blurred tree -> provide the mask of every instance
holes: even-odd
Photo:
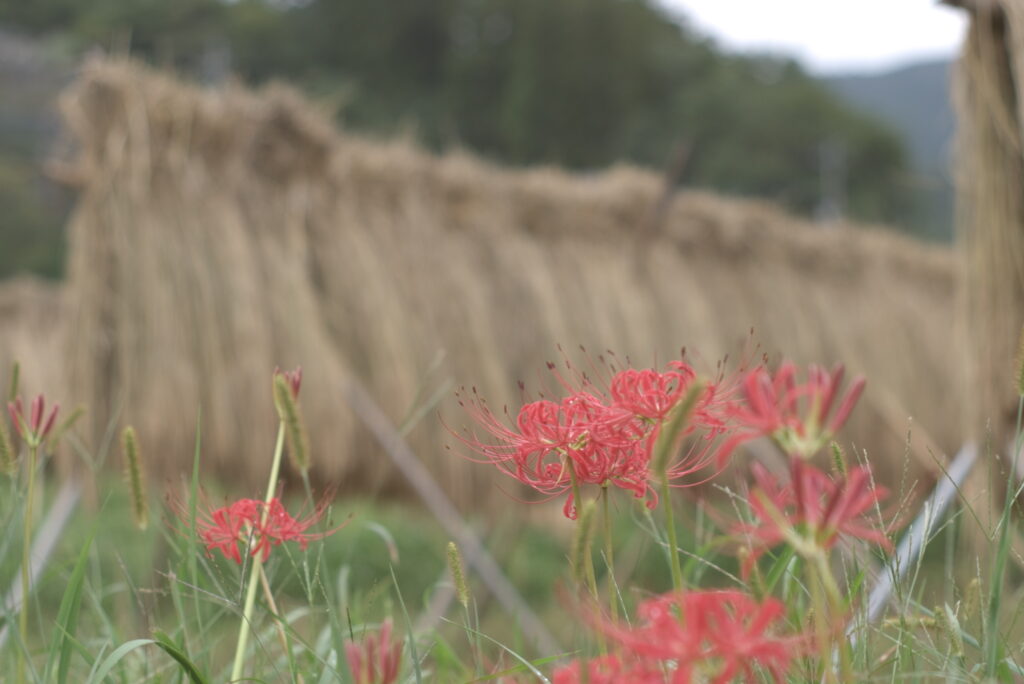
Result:
[[[463,146],[498,161],[513,164],[553,163],[579,169],[592,169],[623,160],[661,168],[681,142],[693,148],[682,182],[732,193],[770,198],[807,215],[821,202],[821,145],[838,145],[845,151],[846,209],[853,218],[907,226],[915,215],[901,140],[876,121],[847,110],[791,60],[727,56],[648,0],[213,0],[96,0],[87,4],[71,0],[0,0],[0,25],[39,35],[58,36],[79,51],[97,44],[121,50],[210,79],[210,55],[225,55],[231,70],[252,82],[284,77],[318,96],[343,103],[340,115],[346,125],[369,133],[387,134],[410,129],[429,147]]]

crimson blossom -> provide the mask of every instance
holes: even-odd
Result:
[[[196,521],[197,532],[209,551],[217,549],[226,557],[240,564],[242,560],[239,545],[244,549],[251,539],[252,545],[249,553],[254,557],[262,553],[261,561],[266,562],[273,547],[287,541],[297,542],[303,550],[307,547],[309,542],[333,534],[340,526],[322,533],[307,533],[306,530],[321,519],[326,509],[326,504],[320,504],[309,517],[301,520],[292,517],[276,497],[267,502],[245,498],[226,506],[200,513]]]
[[[8,402],[7,408],[14,427],[19,436],[31,445],[39,446],[53,428],[59,411],[59,404],[54,404],[48,417],[45,416],[45,395],[39,394],[31,401],[29,417],[25,418],[23,403],[20,396]]]
[[[783,542],[791,543],[798,551],[829,550],[842,538],[859,538],[891,550],[892,543],[880,525],[865,515],[889,494],[886,488],[874,485],[870,470],[865,466],[853,467],[843,476],[835,479],[812,465],[794,458],[791,463],[791,482],[781,485],[762,465],[755,463],[752,467],[756,483],[747,500],[755,518],[754,522],[737,526],[735,532],[750,539],[752,550],[744,562],[743,571],[747,575],[759,556],[769,549]]]
[[[505,473],[545,495],[555,497],[570,491],[574,485],[614,486],[632,492],[636,498],[646,499],[648,507],[656,507],[657,497],[651,486],[650,464],[652,452],[667,419],[697,380],[694,370],[685,362],[675,361],[664,371],[627,369],[613,376],[607,396],[584,378],[578,390],[563,382],[571,394],[559,400],[543,399],[523,404],[514,420],[499,418],[474,391],[471,398],[458,397],[460,403],[488,437],[482,439],[473,431],[454,435],[482,457],[479,462],[495,464]],[[716,437],[724,431],[725,402],[722,397],[727,395],[722,382],[704,385],[684,434],[700,433],[695,446],[680,454],[667,465],[666,477],[675,482],[716,463]],[[577,517],[572,493],[567,497],[563,511],[568,518]]]
[[[382,624],[378,632],[366,635],[360,643],[350,641],[345,644],[345,651],[350,671],[356,684],[392,684],[397,681],[400,672],[402,641],[392,638],[392,624],[390,618]]]
[[[637,624],[633,626],[598,619],[598,627],[609,639],[620,655],[596,659],[586,664],[592,682],[625,682],[635,684],[689,684],[694,681],[722,684],[742,675],[749,683],[757,680],[755,667],[766,671],[778,682],[782,681],[793,659],[804,651],[807,641],[802,635],[780,635],[781,624],[785,611],[784,603],[770,597],[760,601],[738,590],[674,591],[641,603],[639,607]],[[556,684],[574,684],[582,681],[582,664],[574,662],[555,672],[553,680]]]
[[[791,456],[808,460],[830,441],[847,420],[864,389],[865,380],[861,377],[856,378],[840,401],[833,415],[833,410],[844,375],[844,366],[838,365],[830,372],[814,364],[808,366],[806,383],[798,383],[796,377],[797,368],[792,362],[786,362],[781,365],[774,375],[762,367],[757,367],[746,376],[743,382],[743,401],[734,403],[729,410],[730,417],[737,424],[738,432],[731,437],[728,443],[730,449],[744,441],[763,436],[771,437],[782,450]]]

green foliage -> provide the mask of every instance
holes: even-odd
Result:
[[[63,265],[64,243],[62,224],[64,213],[53,205],[59,203],[59,199],[49,196],[43,181],[31,163],[21,158],[0,154],[0,244],[0,278],[19,272],[30,272],[53,278],[61,274]]]
[[[906,224],[918,213],[900,140],[875,120],[847,109],[792,61],[727,56],[647,0],[421,0],[289,2],[193,0],[165,4],[151,0],[104,0],[87,3],[51,0],[29,3],[0,0],[0,14],[11,28],[40,35],[57,36],[78,51],[98,44],[176,68],[206,81],[220,79],[231,69],[253,83],[282,77],[339,106],[342,121],[357,130],[385,136],[410,129],[429,147],[465,146],[497,161],[513,164],[555,164],[586,170],[626,160],[662,169],[681,145],[691,152],[681,183],[775,200],[800,213],[811,214],[821,202],[821,154],[826,146],[840,147],[846,154],[846,199],[849,215],[861,220]],[[7,218],[0,228],[5,244],[15,246],[0,259],[0,276],[13,270],[5,255],[18,253],[21,267],[55,275],[61,259],[52,217],[39,216],[41,204],[28,186],[23,157],[17,165],[0,156],[0,204]]]

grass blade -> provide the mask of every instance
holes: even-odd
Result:
[[[89,679],[87,684],[103,682],[118,663],[131,652],[143,646],[156,643],[153,639],[135,639],[123,644],[109,654],[102,662]]]
[[[394,584],[397,597],[403,614],[408,635],[408,640],[410,651],[410,655],[413,665],[416,684],[422,684],[422,675],[415,643],[415,636],[413,632],[413,626],[403,598],[401,592],[394,570],[393,565],[389,564],[389,567]]]
[[[155,644],[178,662],[182,669],[188,676],[193,684],[208,684],[208,681],[192,662],[186,653],[165,634],[157,630],[154,635],[155,639]]]
[[[82,589],[90,551],[95,532],[95,527],[90,533],[79,555],[70,577],[59,608],[56,627],[44,678],[48,681],[54,657],[58,656],[56,681],[60,684],[64,684],[67,680],[72,652],[73,640],[81,604]]]

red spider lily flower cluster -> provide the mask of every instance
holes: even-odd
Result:
[[[473,450],[517,480],[548,496],[559,496],[577,485],[615,486],[632,492],[636,498],[647,498],[649,507],[656,505],[656,496],[651,488],[650,460],[662,425],[696,380],[692,367],[679,360],[663,371],[630,369],[619,372],[611,379],[608,397],[588,382],[559,401],[543,399],[523,405],[511,427],[491,411],[485,402],[474,395],[473,400],[459,402],[490,437],[482,440],[474,434],[455,435]],[[700,444],[667,465],[667,475],[673,482],[715,463],[715,438],[723,432],[725,411],[721,385],[708,385],[701,395],[685,433],[701,432]],[[571,494],[564,503],[565,516],[576,517],[575,503]]]
[[[308,529],[322,518],[327,506],[323,503],[307,518],[300,520],[292,517],[276,497],[267,502],[251,499],[241,499],[229,505],[201,514],[197,520],[197,532],[210,553],[216,548],[226,557],[240,564],[243,560],[239,549],[252,542],[249,553],[255,558],[259,553],[263,562],[267,560],[272,548],[286,541],[295,541],[304,550],[310,541],[321,539],[335,532],[338,528],[319,533],[307,533]]]
[[[809,459],[831,440],[848,418],[864,389],[864,378],[857,378],[846,392],[833,415],[832,411],[845,373],[843,366],[838,364],[830,373],[818,365],[809,365],[806,382],[797,384],[795,365],[788,362],[781,365],[773,376],[763,367],[756,368],[745,377],[743,384],[743,402],[738,402],[731,407],[730,415],[741,428],[730,440],[730,446],[761,436],[771,437],[783,451],[792,456]]]
[[[803,652],[807,640],[802,636],[780,635],[780,623],[786,609],[780,601],[770,598],[759,601],[740,591],[728,590],[672,592],[642,603],[638,610],[638,624],[631,627],[612,622],[599,622],[598,626],[622,655],[600,658],[585,664],[589,679],[583,679],[583,665],[576,661],[553,673],[555,684],[574,684],[578,682],[621,682],[629,684],[688,684],[693,681],[731,682],[738,674],[754,682],[755,667],[768,671],[778,682],[782,680],[793,659]]]
[[[31,445],[38,446],[53,429],[59,410],[59,404],[54,404],[49,415],[44,422],[45,410],[45,399],[41,393],[31,403],[29,416],[25,418],[22,398],[18,397],[8,403],[7,408],[17,434]]]
[[[829,550],[842,538],[859,538],[891,550],[892,544],[881,527],[865,515],[889,494],[885,488],[874,485],[869,468],[862,466],[853,467],[845,476],[834,479],[811,464],[793,458],[791,465],[791,482],[783,486],[760,464],[754,464],[755,487],[751,489],[747,502],[756,519],[753,523],[736,526],[736,532],[750,540],[752,552],[745,561],[743,569],[747,574],[757,558],[771,548],[785,541],[798,550]]]
[[[401,662],[402,642],[392,638],[392,622],[386,619],[377,633],[365,636],[361,642],[347,642],[345,647],[348,664],[355,684],[392,684],[398,680]]]

